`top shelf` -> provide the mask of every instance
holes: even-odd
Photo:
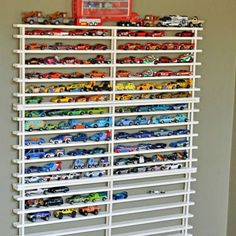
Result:
[[[60,29],[105,29],[110,30],[115,29],[119,30],[123,29],[132,30],[161,30],[180,31],[193,31],[191,30],[198,31],[202,31],[203,29],[204,28],[194,27],[129,27],[111,26],[86,26],[68,25],[42,25],[34,24],[36,25],[24,24],[13,24],[13,27],[20,28],[44,28],[51,29],[49,28]]]

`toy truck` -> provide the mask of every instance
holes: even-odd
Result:
[[[30,121],[25,121],[25,131],[41,130],[45,130],[44,129],[46,125],[46,123],[44,121],[40,120],[28,120]]]
[[[32,12],[27,12],[23,13],[22,20],[24,23],[29,24],[47,24],[49,23],[49,19],[48,18],[43,16],[41,11],[30,11]]]
[[[203,20],[199,20],[197,16],[195,16],[191,18],[188,20],[188,23],[189,27],[202,27],[204,22]]]
[[[146,15],[143,20],[143,25],[147,27],[153,27],[157,26],[158,22],[160,17],[159,16],[147,15]]]
[[[74,23],[74,19],[69,17],[68,18],[68,13],[66,12],[57,12],[59,11],[52,13],[47,16],[49,19],[51,24],[60,25],[73,25]]]
[[[168,15],[170,16],[165,16],[160,18],[158,24],[158,26],[171,27],[184,27],[188,26],[188,17],[186,16],[172,15]]]

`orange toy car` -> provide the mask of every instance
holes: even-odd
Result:
[[[92,71],[88,73],[86,73],[86,77],[95,78],[103,78],[108,76],[106,72],[95,70]]]
[[[26,45],[25,44],[25,49],[28,50],[43,50],[47,48],[49,46],[47,44],[43,43],[31,43]]]
[[[130,71],[122,70],[118,70],[116,73],[116,77],[131,77],[131,72]]]
[[[96,101],[105,101],[108,99],[104,96],[98,95],[91,95],[93,96],[89,96],[87,99],[87,101],[91,102]]]
[[[162,45],[158,43],[148,43],[144,46],[145,50],[157,50],[162,48]]]
[[[89,214],[87,213],[92,213],[96,215],[98,215],[98,214],[101,210],[100,206],[89,206],[85,207],[79,208],[79,213],[86,216]]]
[[[144,49],[144,46],[138,43],[126,43],[126,44],[118,46],[118,49],[123,50],[140,50]]]
[[[194,43],[183,42],[185,43],[180,43],[178,47],[180,51],[181,50],[190,50],[194,49]]]
[[[133,95],[129,94],[120,94],[122,95],[118,95],[116,96],[116,100],[132,100],[133,99]]]
[[[82,96],[79,96],[75,98],[75,102],[86,102],[87,101],[86,97]]]
[[[49,79],[56,79],[63,78],[64,77],[63,73],[57,72],[48,72],[50,73],[45,73],[40,76],[40,78]]]

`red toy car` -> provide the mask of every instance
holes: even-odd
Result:
[[[52,56],[44,58],[43,62],[45,63],[43,64],[56,64],[60,63],[60,59],[56,56]]]
[[[56,79],[63,78],[63,76],[64,78],[63,73],[57,72],[48,72],[50,73],[45,73],[40,76],[40,78],[49,79]]]
[[[139,30],[141,31],[137,31],[135,34],[135,36],[142,37],[152,37],[153,35],[153,33],[151,32],[143,31]]]
[[[91,29],[93,30],[88,30],[86,33],[86,35],[93,36],[107,36],[108,35],[108,31],[103,29]]]
[[[144,46],[138,43],[125,43],[127,44],[120,45],[119,44],[118,49],[123,50],[140,50],[144,49]]]
[[[107,45],[103,44],[98,44],[100,43],[96,44],[91,47],[93,51],[94,50],[107,50],[108,49]]]
[[[131,75],[132,75],[130,71],[122,70],[118,70],[116,73],[116,77],[131,77]]]
[[[103,78],[108,76],[108,74],[106,72],[94,70],[88,73],[86,73],[86,77],[93,78]]]
[[[147,43],[144,47],[145,50],[157,50],[162,48],[162,45],[158,43]]]
[[[26,45],[25,44],[25,49],[28,50],[43,50],[47,48],[49,46],[47,44],[43,43],[31,43]]]
[[[135,36],[135,32],[134,31],[126,30],[118,30],[117,32],[117,36],[130,37],[134,37]]]
[[[44,64],[44,59],[40,58],[32,58],[25,60],[25,64],[34,64],[32,65]]]
[[[71,36],[83,36],[87,35],[87,32],[83,30],[79,29],[75,29],[77,30],[70,31],[67,33]]]
[[[51,35],[50,31],[37,29],[37,30],[26,31],[25,34],[28,35]]]
[[[156,71],[155,76],[170,76],[174,75],[174,72],[170,70],[161,70],[157,72]]]
[[[168,57],[164,56],[163,56],[159,58],[159,63],[171,63],[172,61],[172,59]]]
[[[152,33],[152,37],[162,37],[166,35],[165,31],[153,31]]]
[[[179,48],[179,44],[177,43],[165,43],[163,44],[162,45],[162,50],[177,50]]]
[[[61,65],[62,64],[80,64],[80,60],[76,59],[78,58],[72,57],[66,57],[60,60]]]
[[[69,78],[84,78],[84,74],[78,71],[73,73],[74,73],[68,74],[70,76]],[[64,75],[66,75],[64,74]],[[64,77],[66,77],[64,76]]]
[[[87,60],[92,64],[109,64],[112,62],[110,60],[106,60],[104,56],[102,55],[98,55],[94,58],[91,58]]]
[[[117,63],[122,64],[129,64],[138,63],[136,64],[142,63],[142,58],[137,58],[133,56],[130,56],[128,57],[117,59]]]
[[[180,50],[190,50],[194,49],[194,43],[193,43],[183,42],[185,43],[180,43],[178,47]]]
[[[175,75],[180,76],[188,76],[192,75],[192,72],[187,70],[180,70],[176,72],[175,71]]]
[[[190,31],[183,31],[181,32],[177,32],[175,35],[175,36],[180,37],[193,37],[194,35],[194,33]]]
[[[68,50],[72,49],[72,46],[70,45],[65,45],[61,42],[57,42],[57,43],[52,44],[54,45],[49,45],[48,49],[53,50]]]
[[[75,50],[90,50],[91,49],[91,45],[87,44],[79,44],[72,46],[72,49]]]
[[[69,34],[69,32],[67,31],[65,31],[61,29],[51,29],[53,30],[49,30],[48,33],[52,35],[61,36],[68,36]]]

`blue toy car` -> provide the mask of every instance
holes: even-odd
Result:
[[[128,192],[124,191],[120,192],[118,192],[113,194],[113,199],[116,200],[126,199],[128,196]]]
[[[187,116],[183,114],[177,114],[175,117],[175,122],[187,122],[188,120]]]
[[[64,130],[71,129],[71,126],[67,123],[69,122],[59,122],[58,127],[60,130]]]
[[[88,136],[84,133],[79,133],[76,135],[72,136],[72,141],[77,142],[81,142],[79,141],[86,142],[87,142],[88,138]]]
[[[92,121],[84,122],[81,124],[86,128],[97,128],[108,127],[112,125],[112,119],[110,118],[102,118],[98,119],[93,122]]]
[[[77,159],[73,161],[73,165],[71,166],[75,169],[77,169],[81,168],[81,169],[85,167],[85,163],[81,160],[79,159]]]
[[[139,151],[143,150],[147,150],[154,149],[153,146],[153,144],[148,143],[146,144],[138,144],[137,147],[138,152]]]
[[[96,154],[102,154],[106,152],[106,149],[105,148],[101,148],[97,147],[93,149],[88,151],[88,153],[93,155]]]
[[[43,166],[31,166],[25,169],[25,173],[27,174],[34,173],[46,172],[53,171],[57,171],[61,170],[62,164],[61,162],[51,162]]]
[[[149,138],[153,136],[154,133],[155,132],[142,130],[138,132],[131,135],[133,138]]]
[[[164,143],[156,143],[155,145],[154,143],[152,149],[162,149],[166,147],[168,145]]]
[[[152,107],[154,107],[150,105],[146,105],[144,106],[137,106],[136,111],[139,112],[148,112],[152,111]]]
[[[68,134],[61,134],[59,135],[58,135],[52,138],[50,138],[49,142],[55,144],[64,143],[68,143],[72,141],[72,135]]]
[[[171,106],[170,105],[160,104],[158,105],[153,105],[152,107],[152,111],[164,111],[172,109],[171,108]]]
[[[170,136],[174,134],[175,133],[171,130],[163,129],[158,129],[160,130],[156,131],[153,132],[155,137],[166,136]]]
[[[170,123],[175,122],[175,116],[174,118],[170,116],[166,115],[161,115],[163,116],[160,116],[158,120],[159,120],[159,123]]]
[[[188,108],[188,104],[186,103],[182,103],[180,104],[175,104],[170,106],[171,108],[171,110],[183,110]]]
[[[32,222],[34,222],[38,219],[42,219],[46,221],[48,221],[51,216],[51,213],[48,211],[41,211],[43,212],[38,212],[28,213],[27,215],[27,219]]]
[[[97,167],[99,164],[97,160],[93,158],[90,158],[88,159],[86,164],[88,168]]]
[[[101,157],[99,161],[99,165],[103,167],[106,167],[110,165],[110,163],[108,157]]]
[[[123,139],[128,139],[130,136],[130,134],[126,132],[119,132],[115,134],[114,137],[116,140]]]
[[[30,150],[25,150],[25,157],[26,159],[37,158],[43,158],[45,154],[44,149],[28,149]]]
[[[67,155],[72,156],[80,156],[88,154],[88,150],[84,149],[77,149],[67,152]]]
[[[134,121],[132,119],[128,118],[122,118],[118,120],[115,122],[116,127],[117,126],[130,126],[134,125]]]
[[[136,146],[132,145],[127,146],[125,145],[119,145],[114,148],[114,152],[118,153],[131,152],[136,151],[137,150]]]
[[[41,138],[29,138],[31,139],[27,139],[26,138],[25,143],[26,146],[33,145],[40,145],[46,143],[45,139]]]
[[[83,124],[77,119],[71,119],[68,121],[68,125],[72,128],[74,129],[78,126]]]
[[[111,137],[109,130],[108,132],[101,132],[94,134],[88,138],[92,141],[97,141],[95,142],[102,141],[108,141],[112,138]]]
[[[146,125],[150,124],[150,119],[149,119],[146,117],[141,116],[137,116],[134,120],[134,124],[137,125]]]
[[[185,147],[189,145],[189,141],[186,139],[182,139],[184,140],[180,140],[175,142],[172,142],[168,145],[171,147]]]
[[[180,129],[173,131],[173,134],[176,135],[185,135],[190,133],[190,131],[186,129]]]
[[[55,148],[53,149],[49,149],[51,150],[46,151],[44,157],[48,158],[53,157],[59,157],[65,155],[65,149],[63,148]]]

